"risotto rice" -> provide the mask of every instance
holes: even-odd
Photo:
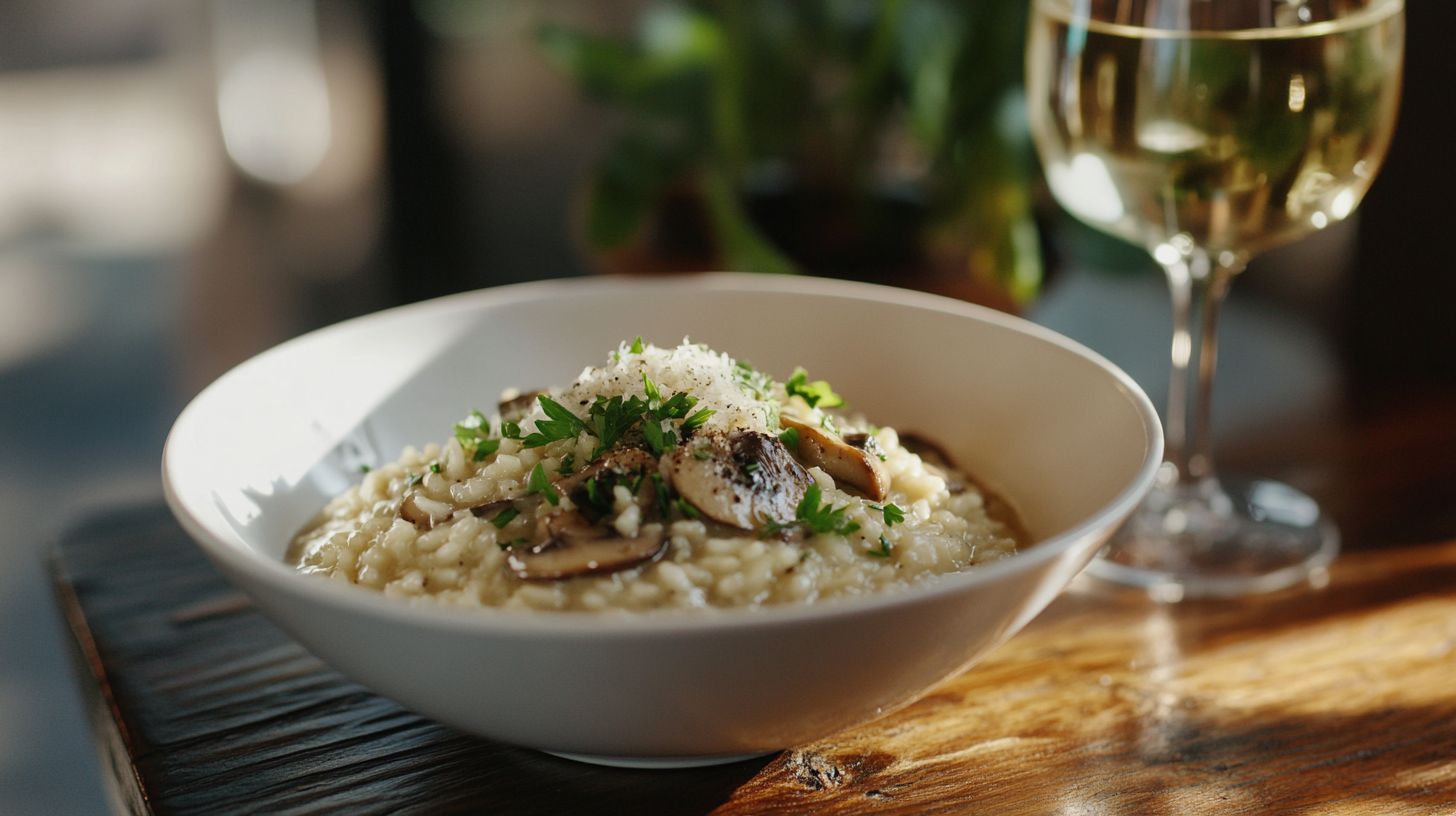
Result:
[[[816,601],[907,586],[1012,554],[1020,537],[1009,509],[982,491],[934,448],[850,413],[826,383],[810,381],[801,368],[783,383],[700,344],[661,348],[640,341],[620,346],[602,367],[589,367],[569,387],[537,393],[506,392],[493,416],[472,412],[443,446],[406,447],[398,461],[374,469],[328,505],[295,539],[287,556],[302,572],[369,588],[409,602],[474,607],[591,611],[752,606]]]

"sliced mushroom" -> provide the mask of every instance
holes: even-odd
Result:
[[[571,495],[584,488],[586,482],[605,473],[621,476],[654,471],[658,466],[658,459],[647,451],[640,448],[625,446],[618,446],[591,463],[586,468],[559,481],[557,485],[563,495]]]
[[[658,558],[666,549],[667,537],[661,524],[644,524],[635,537],[628,538],[617,535],[604,525],[592,525],[576,511],[558,511],[547,516],[542,523],[548,534],[543,542],[534,546],[512,550],[507,556],[507,564],[518,577],[529,580],[547,580],[619,570]]]
[[[889,495],[890,477],[880,458],[872,436],[865,434],[850,434],[861,441],[861,446],[850,444],[848,437],[842,438],[818,427],[781,415],[780,420],[783,427],[797,429],[800,441],[795,452],[801,462],[810,467],[817,466],[832,477],[838,485],[852,487],[874,501],[882,501]]]
[[[662,473],[679,495],[709,518],[722,523],[749,530],[762,528],[770,520],[781,524],[793,520],[797,507],[812,479],[775,436],[751,431],[736,430],[729,432],[699,433],[691,443],[679,447],[662,460]]]

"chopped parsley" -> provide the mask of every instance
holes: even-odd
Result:
[[[697,508],[680,496],[675,501],[675,505],[680,512],[686,517],[694,519],[702,519],[703,515]]]
[[[566,453],[562,458],[560,466],[556,473],[564,476],[569,475],[574,472],[574,453]]]
[[[706,449],[695,451],[693,455],[695,459],[701,461],[710,458],[711,453]]]
[[[500,441],[490,438],[490,422],[480,411],[473,409],[467,418],[454,426],[454,435],[464,451],[471,456],[473,461],[481,461],[498,450]]]
[[[887,503],[883,506],[867,503],[864,505],[868,508],[882,513],[887,526],[892,526],[905,520],[904,511],[896,505],[892,503]]]
[[[660,473],[652,473],[651,477],[653,481],[660,510],[663,516],[670,516],[671,506],[671,501],[668,488],[665,483]]]
[[[766,373],[757,371],[751,364],[743,361],[737,361],[733,373],[735,382],[740,389],[755,400],[767,400],[771,399],[770,391],[773,383],[772,378]]]
[[[589,502],[598,510],[603,513],[610,512],[614,506],[614,498],[610,476],[588,479],[585,486]]]
[[[513,506],[508,506],[491,520],[491,524],[498,529],[502,529],[510,523],[515,518],[519,515],[519,511]]]
[[[367,474],[372,471],[370,466],[366,464],[363,464],[359,466],[360,473]]]
[[[527,448],[541,447],[553,441],[576,438],[582,431],[588,430],[587,424],[569,410],[542,393],[536,398],[549,419],[537,420],[536,425],[537,430],[522,439],[522,447]]]
[[[711,416],[717,412],[713,409],[702,409],[684,420],[681,426],[684,431],[689,431],[694,430],[702,426],[707,420]]]
[[[837,508],[830,503],[821,504],[822,492],[818,484],[809,486],[797,507],[795,520],[787,523],[780,523],[770,519],[760,537],[766,537],[781,530],[796,526],[801,526],[815,533],[837,533],[841,535],[847,535],[860,529],[859,524],[844,517],[849,505]]]
[[[441,472],[441,467],[439,462],[432,462],[429,467],[430,472],[437,474]]]
[[[539,461],[529,475],[527,487],[527,494],[541,492],[552,506],[559,505],[560,499],[548,482],[544,467]]]
[[[424,473],[414,474],[409,477],[405,485],[405,489],[407,490],[419,484],[424,479]]]
[[[659,422],[644,422],[642,426],[642,432],[645,439],[652,448],[655,455],[660,456],[676,444],[676,434],[670,430],[664,431]]]
[[[892,545],[883,535],[879,537],[880,548],[867,551],[867,555],[878,558],[888,558],[891,554]]]
[[[503,419],[501,429],[501,436],[506,439],[521,440],[519,423]]]
[[[844,402],[831,388],[827,382],[822,380],[810,382],[806,370],[801,367],[796,367],[790,378],[785,384],[785,389],[790,396],[796,395],[801,396],[810,407],[819,407],[826,408],[844,406]]]
[[[747,473],[752,473],[756,472],[761,468],[758,462],[748,462],[743,466],[743,470]]]
[[[800,433],[796,428],[790,427],[781,431],[778,436],[783,445],[790,450],[797,450],[800,440]]]
[[[644,345],[641,336],[637,336],[633,344],[629,349],[629,353],[636,354],[641,354],[644,350]]]

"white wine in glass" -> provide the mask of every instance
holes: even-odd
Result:
[[[1146,587],[1159,597],[1233,596],[1288,587],[1327,565],[1338,551],[1338,533],[1313,500],[1293,488],[1268,480],[1220,480],[1210,456],[1210,398],[1216,361],[1218,312],[1231,281],[1256,252],[1293,241],[1349,216],[1368,189],[1388,148],[1398,109],[1404,41],[1403,0],[1034,0],[1027,55],[1028,115],[1049,186],[1064,209],[1096,228],[1145,247],[1166,272],[1173,303],[1172,369],[1166,423],[1168,454],[1157,487],[1089,571],[1104,578]]]

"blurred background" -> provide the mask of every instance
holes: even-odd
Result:
[[[533,279],[732,268],[841,277],[922,288],[1021,314],[1086,342],[1128,370],[1159,403],[1166,392],[1169,308],[1162,276],[1142,252],[1077,226],[1049,200],[1027,137],[1020,73],[1026,10],[1018,4],[963,0],[842,0],[666,3],[649,0],[11,0],[0,5],[0,558],[0,814],[99,813],[106,804],[46,577],[43,546],[84,514],[160,497],[159,455],[170,424],[190,396],[233,365],[289,337],[354,315],[454,292]],[[1456,277],[1450,268],[1450,207],[1439,197],[1454,188],[1450,70],[1435,39],[1454,23],[1443,3],[1411,7],[1403,115],[1388,163],[1356,217],[1256,261],[1234,288],[1226,318],[1214,419],[1221,463],[1282,477],[1320,498],[1345,530],[1349,549],[1456,537]],[[1423,460],[1417,474],[1385,464]],[[1378,472],[1378,501],[1362,487]]]

